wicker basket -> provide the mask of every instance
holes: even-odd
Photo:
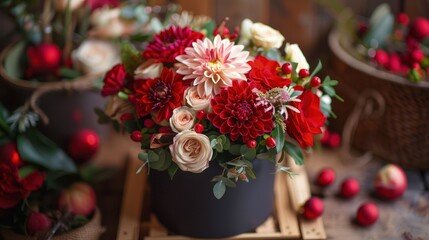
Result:
[[[377,118],[360,119],[353,140],[354,146],[361,150],[370,151],[388,162],[396,163],[405,167],[425,170],[429,170],[429,82],[414,83],[407,79],[384,71],[379,70],[372,66],[358,60],[351,56],[340,44],[340,35],[338,31],[332,31],[329,37],[329,45],[331,50],[330,75],[337,79],[341,79],[338,88],[338,92],[346,101],[341,104],[334,105],[334,111],[338,114],[337,129],[342,129],[357,100],[362,93],[368,90],[378,92],[384,103],[384,112]]]

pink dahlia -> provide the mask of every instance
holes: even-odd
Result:
[[[207,38],[203,41],[199,40],[193,43],[191,47],[185,49],[185,55],[181,55],[176,58],[178,61],[182,63],[177,72],[178,73],[184,75],[184,80],[190,79],[194,80],[192,85],[197,86],[198,94],[203,97],[219,93],[221,89],[232,85],[233,80],[246,80],[245,74],[252,68],[247,64],[249,52],[243,50],[244,46],[240,45],[234,45],[234,43],[227,39],[222,39],[218,34],[213,42]]]
[[[167,68],[164,68],[159,78],[143,80],[144,81],[136,81],[134,88],[135,88],[134,102],[135,104],[137,114],[142,117],[152,113],[156,114],[156,121],[160,122],[164,120],[168,120],[172,115],[174,109],[181,106],[182,98],[185,88],[182,84],[182,76],[173,73],[175,72]]]
[[[212,108],[212,112],[208,114],[208,118],[216,128],[218,128],[221,134],[229,134],[232,141],[236,141],[241,136],[243,142],[253,139],[264,134],[272,131],[273,127],[273,115],[272,111],[265,111],[265,107],[261,104],[258,104],[258,96],[252,91],[255,86],[244,81],[233,81],[231,87],[221,90],[220,94],[214,97],[211,102]]]
[[[171,26],[171,27],[157,34],[154,38],[149,44],[143,53],[143,56],[147,59],[155,59],[157,62],[161,62],[166,65],[173,65],[176,61],[176,57],[184,53],[186,47],[190,47],[192,43],[198,39],[202,39],[205,37],[202,33],[191,30],[189,27]]]

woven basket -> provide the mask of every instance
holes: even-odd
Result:
[[[105,230],[101,225],[101,211],[97,208],[91,221],[79,228],[73,230],[69,232],[53,237],[52,240],[98,240]],[[1,236],[6,240],[35,240],[39,239],[37,236],[29,237],[22,235],[16,233],[8,230],[1,230]]]
[[[329,45],[331,50],[330,73],[335,79],[340,79],[340,83],[337,89],[340,96],[344,97],[345,103],[334,105],[334,110],[338,116],[337,129],[342,129],[357,100],[362,93],[368,90],[378,92],[384,101],[384,113],[377,118],[360,119],[354,135],[353,143],[355,147],[361,150],[370,151],[387,162],[396,163],[405,167],[423,170],[429,170],[429,82],[414,83],[407,79],[384,71],[379,70],[372,66],[358,60],[351,56],[340,44],[340,35],[338,31],[332,31],[329,37]]]

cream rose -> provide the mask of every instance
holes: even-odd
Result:
[[[118,37],[132,33],[135,29],[135,20],[125,20],[120,17],[120,9],[116,8],[110,9],[112,8],[103,7],[105,8],[100,8],[96,10],[91,14],[90,18],[90,22],[93,28],[90,32],[90,36],[101,38],[113,38]]]
[[[103,73],[109,70],[111,67],[120,62],[119,50],[117,45],[113,43],[107,41],[92,39],[88,39],[82,43],[79,48],[73,51],[72,54],[73,63],[77,69],[86,74],[90,74]]]
[[[155,60],[148,60],[140,65],[135,71],[134,74],[134,78],[137,79],[151,79],[158,78],[161,74],[163,68],[163,64],[161,63],[155,63]]]
[[[185,130],[188,130],[192,128],[194,124],[195,120],[195,111],[191,109],[188,107],[180,107],[173,110],[173,114],[170,119],[170,126],[173,131],[179,133]]]
[[[261,23],[254,23],[251,27],[250,32],[251,30],[251,37],[252,41],[256,46],[268,49],[273,48],[280,48],[283,43],[284,39],[283,35],[278,31],[272,28],[271,27]]]
[[[294,62],[298,64],[296,71],[299,72],[299,70],[304,69],[309,69],[309,65],[304,55],[298,45],[299,44],[293,44],[287,43],[285,47],[286,59],[287,59],[292,62]]]
[[[197,133],[191,130],[185,130],[178,134],[174,137],[173,142],[169,147],[172,156],[172,160],[177,164],[182,171],[187,171],[195,173],[199,173],[208,168],[209,164],[213,154],[209,139],[206,135]]]
[[[68,4],[69,4],[71,10],[74,10],[80,7],[85,1],[86,0],[55,0],[54,3],[55,9],[59,11],[65,11],[67,8]],[[69,1],[71,3],[68,3]]]
[[[210,96],[200,97],[197,91],[197,87],[193,86],[186,89],[184,93],[185,98],[184,99],[186,105],[197,111],[199,110],[203,110],[207,112],[211,110],[210,100],[213,98]]]
[[[251,32],[251,30],[253,23],[251,20],[246,18],[242,21],[240,31],[240,38],[238,42],[240,44],[244,45],[248,45],[252,35]]]

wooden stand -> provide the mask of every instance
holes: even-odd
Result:
[[[305,169],[304,167],[295,165],[289,158],[288,164],[297,175],[291,178],[284,173],[277,173],[275,183],[275,209],[273,216],[269,217],[266,221],[253,232],[245,233],[229,238],[231,239],[326,239],[326,234],[323,225],[322,217],[311,221],[302,218],[297,214],[300,207],[310,196],[310,187]],[[188,240],[192,238],[175,235],[162,226],[153,214],[149,214],[149,217],[142,219],[142,210],[147,203],[148,199],[147,182],[147,174],[144,170],[139,174],[134,174],[142,162],[136,159],[131,159],[128,166],[128,171],[125,183],[123,200],[117,239],[120,240],[136,240],[140,239],[149,240],[158,240],[162,239],[171,240]]]

